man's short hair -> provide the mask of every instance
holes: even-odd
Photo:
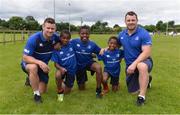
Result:
[[[47,17],[44,21],[44,25],[46,23],[55,24],[55,20],[54,19],[49,17],[48,19]]]
[[[125,18],[125,20],[127,15],[133,16],[134,15],[135,15],[137,20],[138,18],[137,14],[133,11],[130,11],[126,13]]]

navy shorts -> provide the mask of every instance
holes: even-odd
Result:
[[[48,73],[44,73],[42,69],[38,67],[38,74],[40,81],[46,83],[44,84],[48,84],[49,78]],[[25,68],[27,64],[25,62],[21,62],[21,67],[24,72],[28,75],[28,73]]]
[[[94,71],[90,69],[92,64],[97,62],[95,61],[94,61],[88,65],[83,69],[77,71],[76,73],[76,77],[77,83],[78,85],[83,84],[87,81],[88,81],[87,72],[88,71],[90,71],[92,76],[93,74],[94,76],[95,71]]]
[[[126,76],[126,83],[128,88],[128,92],[133,93],[131,92],[135,92],[139,90],[139,73],[137,68],[134,73],[129,76]],[[148,68],[148,72],[150,73],[153,67],[153,62],[151,58],[146,59],[145,61],[143,61],[146,65],[147,63]],[[127,68],[126,69],[127,71]]]
[[[103,71],[108,73],[108,75],[109,79],[110,77],[110,84],[114,86],[115,85],[119,85],[119,76],[117,77],[112,76],[109,72],[105,71]]]
[[[63,78],[64,80],[65,85],[69,88],[72,88],[74,84],[75,76],[76,75],[72,75],[70,74],[66,73],[62,76],[62,80]]]

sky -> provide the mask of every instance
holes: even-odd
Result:
[[[116,23],[117,24],[121,26],[125,26],[124,21],[124,15],[129,11],[134,11],[137,13],[139,21],[138,23],[142,25],[149,25],[151,24],[156,25],[156,24],[160,19],[164,22],[175,20],[175,24],[180,24],[180,0],[0,0],[0,18],[5,20],[9,20],[12,16],[19,16],[24,18],[27,16],[33,16],[41,25],[43,21],[43,20],[48,17],[55,17],[57,23],[58,22],[69,22],[72,24],[77,25],[81,25],[81,19],[83,22],[82,24],[90,25],[94,24],[99,20],[103,22],[108,22],[109,27],[113,27]]]

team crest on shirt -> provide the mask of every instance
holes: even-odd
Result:
[[[139,40],[139,37],[137,36],[136,35],[135,40]]]
[[[71,48],[69,48],[70,53],[72,51],[74,50]]]
[[[119,38],[122,39],[123,39],[123,37]]]
[[[75,45],[78,47],[80,47],[80,44]]]
[[[38,44],[40,45],[38,46],[43,47],[43,44],[41,43]]]
[[[87,48],[90,49],[91,49],[91,46],[89,44]]]
[[[55,40],[53,40],[52,44],[55,44]]]
[[[62,55],[63,53],[63,51],[60,51],[62,52],[58,53]]]
[[[107,58],[111,57],[109,56],[111,55],[106,55]]]
[[[117,54],[116,53],[116,57],[119,57],[121,55]]]
[[[69,53],[66,55],[69,56],[71,54]]]

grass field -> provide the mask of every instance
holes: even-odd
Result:
[[[89,80],[87,83],[87,89],[84,91],[78,91],[76,83],[71,94],[65,95],[64,102],[60,103],[56,101],[56,88],[55,84],[54,75],[55,70],[51,61],[49,65],[51,68],[49,85],[48,86],[48,92],[42,96],[44,101],[42,104],[36,105],[33,101],[33,94],[31,88],[24,86],[25,76],[21,69],[20,64],[21,60],[22,52],[25,42],[8,43],[7,45],[0,44],[0,114],[33,114],[37,113],[42,114],[71,114],[77,114],[75,113],[84,114],[121,114],[119,113],[126,114],[144,114],[148,113],[165,114],[180,114],[180,95],[180,55],[180,37],[162,36],[155,36],[153,39],[153,48],[152,55],[154,62],[154,67],[152,72],[153,80],[152,89],[148,90],[146,105],[142,107],[138,107],[135,105],[136,95],[132,95],[127,92],[125,81],[125,76],[124,71],[125,65],[122,61],[122,70],[120,80],[120,90],[116,93],[111,92],[103,97],[103,99],[96,99],[95,94],[95,76],[88,75]],[[111,35],[92,35],[93,40],[102,47],[106,47],[107,38]],[[76,35],[72,36],[75,37]]]

